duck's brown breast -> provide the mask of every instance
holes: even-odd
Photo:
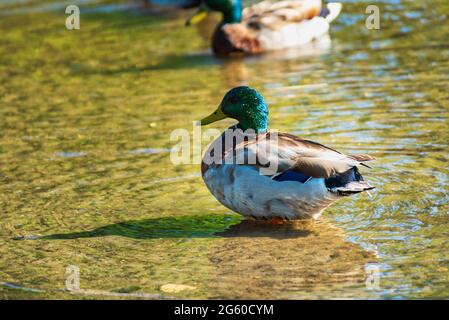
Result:
[[[234,52],[242,52],[242,50],[238,50],[232,43],[230,40],[228,35],[223,28],[224,25],[219,25],[216,29],[213,36],[212,41],[212,47],[215,54],[220,55],[228,55]]]

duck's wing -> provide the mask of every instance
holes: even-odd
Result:
[[[246,8],[243,11],[243,23],[252,29],[259,30],[263,28],[277,29],[288,23],[297,23],[307,19],[311,19],[314,17],[319,15],[322,7],[321,0],[285,0],[276,2],[267,0]]]
[[[320,178],[329,178],[346,172],[359,165],[368,166],[364,163],[376,159],[372,156],[367,154],[347,155],[319,143],[303,139],[294,135],[274,131],[250,136],[234,126],[226,131],[210,145],[204,156],[202,163],[202,174],[206,172],[210,166],[226,163],[236,163],[236,156],[243,161],[236,164],[250,165],[265,169],[262,174],[275,178],[284,174],[294,175],[296,180],[301,179],[306,180],[311,177]],[[230,132],[233,136],[227,136],[225,132]]]
[[[283,133],[277,133],[277,137],[267,138],[270,144],[277,144],[274,155],[268,155],[268,161],[277,161],[278,167],[276,175],[281,174],[287,171],[296,172],[308,176],[318,178],[328,178],[345,172],[359,165],[364,165],[364,162],[374,160],[374,157],[366,154],[350,155],[346,155],[338,151],[318,143],[308,140],[302,139],[294,135]]]

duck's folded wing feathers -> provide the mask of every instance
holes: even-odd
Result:
[[[338,151],[315,142],[302,139],[293,135],[278,132],[277,139],[278,174],[288,170],[295,171],[317,178],[328,178],[347,171],[365,161],[375,160],[372,156],[366,155],[345,155]]]
[[[286,172],[295,172],[299,173],[303,176],[319,178],[328,178],[345,172],[361,164],[366,161],[374,160],[374,157],[365,154],[347,155],[319,143],[301,138],[287,133],[274,132],[270,132],[253,136],[250,140],[245,140],[244,136],[239,134],[240,131],[236,131],[238,137],[230,146],[226,144],[224,135],[213,143],[217,143],[219,147],[210,147],[211,150],[221,151],[222,156],[218,159],[231,159],[237,154],[242,151],[246,154],[244,164],[270,168],[268,175],[274,179]],[[210,154],[212,159],[215,155],[208,151],[206,155]]]

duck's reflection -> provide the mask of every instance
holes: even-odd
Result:
[[[312,221],[303,221],[279,223],[253,220],[243,220],[242,222],[231,226],[225,231],[216,233],[216,235],[227,238],[244,237],[268,237],[276,239],[288,239],[308,236],[314,233],[312,226],[314,222]]]
[[[268,299],[289,298],[339,298],[353,294],[352,290],[363,291],[366,277],[365,272],[365,265],[376,260],[375,255],[364,250],[359,246],[345,240],[345,236],[342,230],[333,226],[325,220],[319,221],[302,221],[276,225],[250,221],[244,221],[218,234],[225,238],[210,251],[210,261],[215,267],[217,281],[210,284],[210,290],[217,293],[216,298],[226,297],[231,298],[264,298]]]

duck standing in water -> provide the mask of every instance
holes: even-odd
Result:
[[[264,1],[242,10],[242,0],[204,0],[196,14],[185,23],[197,21],[203,17],[207,9],[223,13],[223,19],[215,30],[212,40],[213,51],[219,55],[227,55],[237,52],[256,54],[268,51],[299,47],[328,33],[330,23],[337,17],[341,10],[341,3],[330,3],[323,7],[320,0],[286,0],[278,2]]]
[[[203,158],[201,168],[203,180],[210,191],[222,205],[244,216],[257,219],[284,220],[312,218],[318,218],[324,209],[341,198],[375,188],[363,179],[357,167],[367,161],[374,160],[372,156],[364,154],[346,155],[321,144],[288,134],[268,130],[268,109],[262,95],[254,89],[243,86],[230,90],[224,97],[217,110],[201,121],[201,125],[206,125],[225,118],[237,119],[238,124],[229,128],[210,145]]]

